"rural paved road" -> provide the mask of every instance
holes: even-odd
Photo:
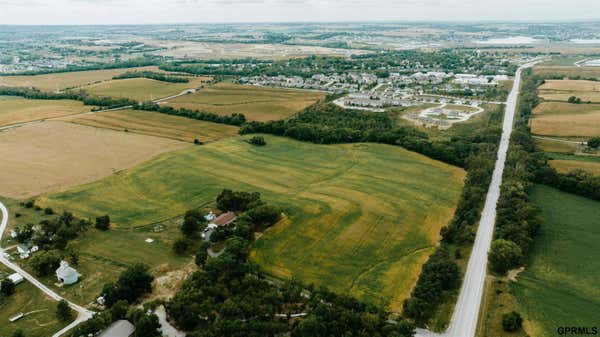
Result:
[[[444,333],[439,334],[418,328],[416,335],[418,337],[475,337],[487,270],[487,256],[492,242],[496,217],[496,206],[499,199],[503,173],[517,106],[522,69],[533,66],[536,62],[532,62],[521,66],[516,72],[513,87],[507,99],[502,134],[495,166],[479,224],[476,237],[469,260],[460,292],[448,330]]]
[[[0,263],[4,264],[7,267],[23,276],[28,281],[54,300],[59,301],[63,299],[62,297],[39,281],[34,277],[25,271],[17,265],[4,257],[4,249],[0,247]],[[79,324],[91,318],[91,316],[95,313],[69,301],[70,307],[78,314],[76,319],[70,324],[52,336],[53,337],[58,337],[62,335]],[[0,224],[0,242],[8,224],[9,215],[8,210],[0,200],[0,210],[2,217]]]

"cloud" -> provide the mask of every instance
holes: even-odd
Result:
[[[329,21],[364,21],[387,20],[405,21],[416,20],[471,21],[495,19],[502,20],[600,18],[600,1],[596,0],[437,0],[55,0],[51,1],[35,0],[0,0],[0,24],[101,24],[170,23],[185,22],[192,23],[231,22]]]

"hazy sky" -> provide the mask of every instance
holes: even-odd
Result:
[[[401,0],[218,0],[0,0],[0,24],[95,24],[162,23],[253,22],[309,21],[429,20],[531,20],[600,19],[600,0]]]

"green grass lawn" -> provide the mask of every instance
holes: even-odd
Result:
[[[532,201],[541,208],[544,221],[541,231],[536,239],[525,271],[519,275],[517,283],[513,284],[513,290],[517,298],[520,310],[531,321],[530,336],[558,336],[556,329],[560,326],[598,326],[600,310],[600,215],[600,202],[566,193],[546,186],[536,186],[531,193]]]
[[[93,183],[41,198],[41,203],[59,209],[68,209],[84,217],[108,213],[119,229],[127,232],[132,241],[141,226],[178,216],[190,208],[213,205],[216,195],[224,188],[262,192],[263,199],[281,206],[286,214],[285,219],[262,236],[252,253],[252,260],[258,263],[268,272],[279,277],[297,276],[301,281],[327,285],[336,291],[345,291],[371,302],[388,305],[397,311],[417,279],[421,266],[438,242],[440,228],[450,221],[459,198],[465,174],[462,170],[394,146],[374,144],[315,145],[277,137],[265,136],[268,145],[264,147],[251,146],[241,137],[230,138],[199,147],[168,153],[138,166]],[[129,239],[121,238],[92,235],[85,250],[95,255],[121,261],[128,259],[153,260],[163,258],[143,251],[137,252],[135,245],[127,246]],[[121,250],[110,252],[115,245],[123,245]]]
[[[56,316],[56,308],[57,302],[46,296],[40,291],[28,282],[24,281],[16,286],[14,294],[7,298],[0,298],[0,336],[10,337],[15,331],[19,329],[23,331],[27,337],[46,337],[50,336],[68,324],[70,322],[60,322]],[[25,317],[13,323],[9,323],[9,318],[19,313],[24,313]],[[0,265],[0,278],[4,278],[13,272]]]
[[[167,97],[178,94],[187,89],[199,87],[203,82],[209,78],[198,77],[190,78],[190,83],[173,83],[143,78],[137,78],[114,80],[99,83],[84,87],[82,89],[92,94],[100,96],[121,97],[129,98],[140,101],[147,101]]]

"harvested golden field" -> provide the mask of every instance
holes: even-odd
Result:
[[[82,102],[70,100],[32,100],[19,97],[7,96],[0,96],[0,126],[8,125],[44,119],[64,116],[88,111],[92,110],[90,106],[85,106]]]
[[[324,93],[308,91],[272,88],[226,83],[219,83],[213,86],[208,87],[196,93],[179,97],[164,103],[177,108],[182,108],[204,110],[223,115],[229,115],[233,113],[243,113],[248,121],[264,121],[284,119],[291,116],[326,96]]]
[[[541,102],[533,111],[534,116],[536,117],[540,115],[570,115],[583,114],[593,112],[600,112],[600,104],[573,104],[562,102]]]
[[[543,115],[532,118],[530,121],[531,130],[533,134],[551,136],[574,137],[578,136],[583,137],[600,136],[600,111],[595,112],[580,114],[554,115]]]
[[[29,76],[0,76],[0,85],[13,86],[18,86],[35,87],[41,90],[49,91],[53,91],[81,86],[103,81],[110,80],[115,76],[122,74],[128,71],[136,70],[140,71],[144,70],[149,71],[161,71],[155,66],[150,66],[146,67],[110,69],[59,73]]]
[[[584,102],[600,102],[600,82],[579,80],[547,80],[543,85],[538,88],[539,96],[548,101],[567,101],[572,96],[578,97]]]
[[[15,128],[0,133],[0,152],[3,156],[2,171],[0,178],[0,195],[18,199],[30,197],[43,193],[90,182],[109,175],[120,170],[134,166],[158,154],[188,146],[184,143],[156,137],[132,134],[56,121],[49,121],[42,123]]]
[[[92,114],[80,115],[63,118],[62,120],[78,124],[121,131],[127,131],[131,133],[136,133],[190,142],[198,139],[203,142],[208,142],[236,135],[239,127],[197,120],[154,112],[135,110],[121,110]]]
[[[87,92],[99,96],[124,97],[140,101],[149,101],[167,97],[179,94],[187,89],[191,89],[199,87],[211,78],[205,77],[190,77],[189,83],[173,83],[144,78],[136,78],[113,80],[103,82],[87,86],[80,88]]]
[[[590,173],[596,175],[600,175],[600,162],[593,162],[574,160],[550,160],[549,164],[559,172],[562,173],[567,173],[574,170],[579,169]]]

